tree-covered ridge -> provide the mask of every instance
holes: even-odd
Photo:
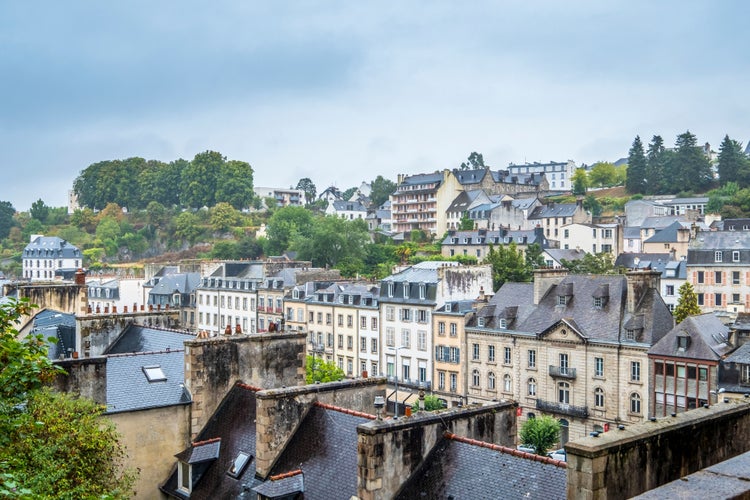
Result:
[[[108,160],[92,164],[83,170],[74,182],[74,191],[81,206],[100,211],[111,203],[133,210],[144,209],[153,201],[168,207],[177,206],[188,208],[212,207],[219,203],[227,203],[237,209],[248,208],[253,200],[253,169],[247,162],[227,159],[220,152],[206,151],[196,155],[192,161],[180,159],[167,163],[135,157],[122,160]]]

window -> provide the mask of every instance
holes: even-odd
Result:
[[[337,322],[338,326],[343,326],[343,316],[344,315],[340,314],[337,317]]]
[[[393,297],[394,289],[394,284],[393,282],[389,282],[387,286],[387,289],[388,297]]]
[[[313,323],[314,321],[314,314],[313,312],[309,312],[309,323]]]
[[[373,353],[377,353],[378,349],[378,339],[374,338],[372,339],[371,340],[371,352]]]
[[[475,343],[473,344],[472,345],[472,360],[479,360],[480,356],[480,348],[479,344]]]
[[[569,371],[569,358],[568,354],[559,354],[559,370],[561,375],[567,375]]]
[[[666,285],[666,296],[674,296],[674,285]]]
[[[445,335],[445,322],[441,321],[439,322],[438,323],[438,335],[443,336]]]
[[[479,370],[473,370],[472,373],[472,386],[474,387],[478,387],[480,382],[480,375]]]
[[[566,305],[567,303],[567,297],[561,295],[557,297],[557,304],[560,305]]]
[[[740,283],[740,272],[738,271],[733,271],[732,274],[732,284],[735,285],[739,285]]]
[[[484,317],[480,317],[478,318],[477,319],[477,326],[481,328],[485,327],[485,319]]]
[[[394,307],[392,306],[387,306],[386,309],[386,320],[389,321],[393,321],[394,319]]]
[[[450,326],[450,336],[452,337],[456,337],[457,335],[457,327],[456,323],[451,323]]]
[[[740,251],[736,251],[736,250],[732,252],[732,261],[735,262],[739,262],[740,260]]]
[[[733,303],[738,304],[741,302],[741,297],[739,293],[736,293],[732,294],[732,301]]]
[[[156,382],[165,381],[168,379],[159,365],[150,365],[148,366],[143,366],[142,369],[149,383]]]
[[[630,399],[630,412],[634,414],[641,414],[641,396],[637,393],[632,393]]]
[[[598,309],[600,309],[602,308],[604,304],[604,300],[603,297],[594,297],[593,302],[594,307]]]
[[[512,352],[510,347],[505,347],[504,350],[504,364],[508,365],[511,364],[512,358]]]
[[[715,271],[714,274],[715,275],[714,278],[715,284],[722,284],[722,279],[723,273],[720,271]]]
[[[488,373],[488,389],[492,391],[496,390],[496,380],[495,376],[493,372]]]
[[[564,229],[564,238],[569,238],[569,229]]]
[[[603,358],[599,357],[597,357],[593,360],[595,361],[594,365],[595,371],[594,376],[598,377],[602,377],[604,376],[603,363]]]
[[[460,361],[460,352],[459,348],[455,347],[450,347],[450,362],[453,363],[459,363]]]
[[[410,330],[406,329],[402,329],[401,345],[406,348],[410,348]]]
[[[352,327],[353,325],[353,315],[347,315],[347,327]],[[366,322],[365,320],[365,324],[366,326]]]
[[[328,334],[327,332],[327,347],[333,347],[333,333],[329,332]]]
[[[426,380],[427,374],[427,370],[426,365],[423,365],[420,361],[420,365],[418,367],[418,378],[419,382],[425,382]]]
[[[493,345],[489,345],[488,348],[488,362],[494,363],[495,361],[495,346]]]
[[[698,271],[697,274],[697,282],[698,284],[702,284],[705,282],[704,271]]]
[[[604,238],[611,239],[612,237],[612,230],[610,229],[605,229],[604,232]]]
[[[418,314],[417,321],[421,323],[426,323],[428,320],[427,315],[427,311],[425,310],[418,310]]]
[[[231,464],[227,474],[234,478],[238,478],[241,476],[252,457],[247,453],[243,452],[239,452]]]
[[[427,332],[423,330],[417,331],[418,335],[418,344],[417,349],[421,351],[425,351],[426,349],[426,340]]]
[[[527,391],[529,396],[535,396],[537,387],[536,382],[534,378],[529,378],[527,384]]]
[[[631,364],[631,381],[637,382],[641,379],[640,375],[641,373],[640,362],[636,361],[632,361]]]
[[[326,313],[326,325],[331,325],[332,323],[332,314],[330,313]]]
[[[363,336],[360,340],[360,351],[362,352],[366,352],[367,348],[367,339],[364,337]]]
[[[570,384],[566,382],[560,382],[558,385],[558,402],[562,404],[570,404]]]
[[[704,304],[704,294],[702,293],[698,293],[697,296],[697,301],[699,306],[703,306]]]
[[[350,359],[348,359],[347,362],[347,375],[350,375],[350,377],[353,373],[353,361]]]
[[[740,367],[740,381],[742,384],[746,384],[750,383],[750,365],[741,364]]]
[[[377,331],[378,329],[378,319],[377,317],[373,317],[372,319],[371,317],[371,328],[373,331]]]
[[[503,377],[503,391],[507,393],[513,392],[512,391],[512,379],[510,375],[506,373]]]
[[[425,284],[420,284],[419,287],[419,298],[423,300],[424,298],[425,300]]]
[[[360,318],[360,329],[362,329],[362,330],[367,328],[367,317],[363,316],[361,317]]]
[[[185,462],[179,461],[178,474],[178,489],[190,493],[192,486],[191,475],[191,466]]]
[[[386,328],[386,345],[391,347],[395,346],[395,332],[394,328],[390,327]]]
[[[401,311],[401,320],[407,322],[411,321],[411,309],[407,308],[402,308]]]
[[[715,256],[714,254],[715,262],[722,262],[723,260],[723,252],[721,251],[715,251]]]
[[[449,377],[450,383],[450,391],[452,392],[456,392],[457,388],[457,374],[455,373],[450,373]]]
[[[317,315],[317,322],[318,324],[322,324],[323,319],[322,312],[318,312]]]
[[[599,408],[603,408],[604,406],[604,392],[602,388],[596,388],[594,392],[594,406]]]
[[[444,390],[445,388],[445,372],[443,371],[439,371],[438,374],[438,386],[439,390]]]
[[[338,347],[339,349],[343,349],[343,340],[344,336],[341,334],[339,334],[338,337]]]

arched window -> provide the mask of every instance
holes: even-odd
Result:
[[[603,408],[605,405],[604,391],[602,388],[598,387],[594,390],[594,406],[599,408]]]
[[[512,392],[512,380],[510,375],[509,374],[505,374],[503,378],[504,388],[504,392],[508,392],[506,393]]]
[[[630,409],[631,413],[637,414],[641,414],[641,396],[637,393],[632,393],[630,397]]]
[[[562,404],[570,404],[570,384],[566,382],[560,382],[558,385],[558,402]]]
[[[479,371],[475,369],[472,373],[472,386],[477,387],[479,386],[480,382],[480,376]]]
[[[529,396],[535,396],[536,394],[537,386],[536,381],[534,378],[530,378],[527,383],[528,393]]]

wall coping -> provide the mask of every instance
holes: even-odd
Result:
[[[514,408],[514,403],[510,402],[497,402],[499,403],[479,404],[474,404],[458,408],[454,408],[438,411],[415,412],[409,417],[403,416],[396,419],[391,418],[383,420],[376,420],[358,425],[357,432],[362,434],[373,435],[382,434],[412,428],[421,428],[427,425],[436,424],[444,424],[447,422],[466,419],[468,417],[485,414],[490,412],[494,413],[503,410]]]
[[[302,333],[292,333],[270,334],[242,334],[222,335],[215,337],[210,337],[206,339],[196,338],[184,341],[185,346],[194,347],[205,345],[226,343],[230,341],[237,342],[261,342],[275,340],[295,338],[306,338],[306,334]]]
[[[93,365],[107,365],[107,356],[96,356],[94,357],[89,357],[74,359],[76,358],[66,358],[62,360],[53,360],[53,364],[63,367],[63,368],[72,366]]]
[[[382,385],[386,385],[387,380],[386,377],[370,377],[372,378],[349,379],[324,383],[318,383],[282,388],[265,389],[256,393],[256,399],[266,400],[292,397],[309,394],[334,392],[347,389]]]
[[[591,436],[567,443],[564,447],[568,453],[589,458],[596,458],[608,455],[612,448],[632,448],[645,439],[680,429],[695,427],[707,421],[714,421],[718,418],[728,418],[740,414],[750,413],[750,403],[738,402],[713,404],[708,408],[699,408],[671,416],[663,417],[635,424],[625,425],[622,431],[617,427],[595,437]]]

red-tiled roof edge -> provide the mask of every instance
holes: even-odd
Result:
[[[375,420],[377,417],[373,415],[362,412],[357,411],[339,407],[325,403],[317,401],[313,403],[319,407],[359,417],[364,418],[371,420]]]
[[[212,443],[221,441],[221,437],[216,437],[218,438],[212,438],[207,440],[194,442],[192,444],[193,447],[200,446]]]
[[[263,390],[262,388],[243,383],[239,382],[237,384],[238,387],[255,392],[257,392]]]
[[[520,450],[473,439],[462,437],[446,431],[444,435],[445,438],[472,445],[490,449],[518,457],[552,465],[563,468],[567,468],[567,463],[563,461],[554,459],[548,457],[525,452]]]
[[[300,469],[296,469],[298,470],[295,470],[279,474],[274,476],[270,476],[270,481],[275,481],[295,476],[303,473],[304,472]]]

